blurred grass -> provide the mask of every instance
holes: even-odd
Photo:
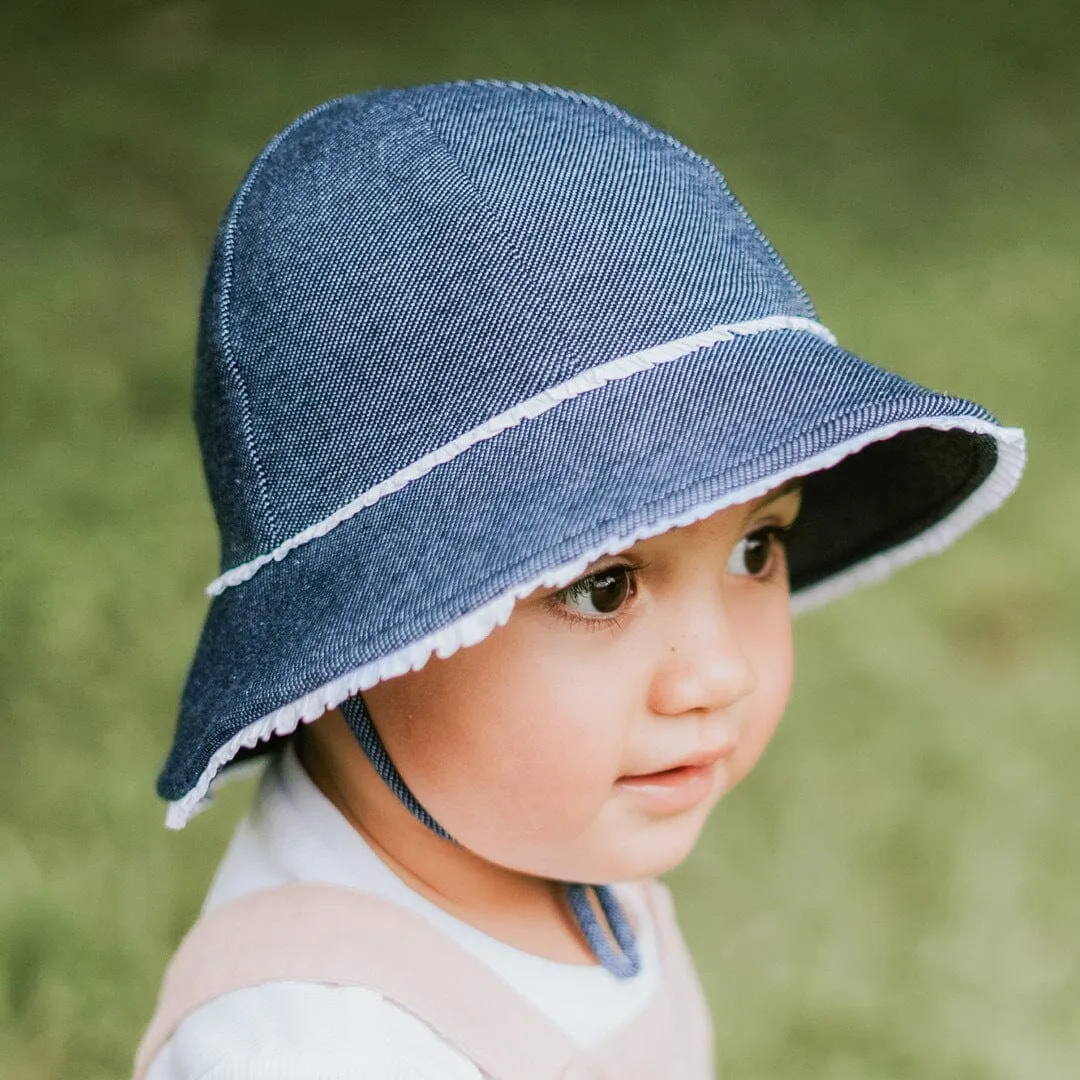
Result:
[[[187,411],[197,293],[215,221],[249,161],[272,133],[317,100],[370,87],[475,75],[555,81],[612,98],[669,129],[717,161],[848,346],[927,383],[974,397],[1029,431],[1033,461],[1016,498],[954,551],[799,624],[800,676],[787,724],[763,766],[718,812],[701,847],[673,880],[714,1009],[723,1075],[733,1078],[1062,1078],[1080,1075],[1077,806],[1080,590],[1076,343],[1080,338],[1078,26],[1071,3],[903,4],[872,2],[421,4],[146,3],[7,0],[0,21],[0,707],[6,726],[0,765],[0,1075],[7,1080],[123,1077],[169,950],[192,918],[248,787],[225,789],[217,808],[180,835],[165,835],[152,789],[217,556]]]

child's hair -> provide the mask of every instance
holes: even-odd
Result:
[[[804,477],[804,509],[789,552],[795,608],[819,604],[945,546],[999,504],[1017,484],[1023,464],[1023,437],[974,404],[915,385],[841,350],[794,278],[712,165],[673,139],[605,102],[550,87],[476,81],[378,92],[323,103],[274,138],[251,167],[220,225],[203,301],[195,408],[204,462],[222,540],[222,569],[183,697],[175,743],[158,784],[173,827],[183,826],[222,767],[371,687],[483,639],[536,587],[566,585],[600,556]],[[347,707],[358,735],[364,726],[362,705]]]

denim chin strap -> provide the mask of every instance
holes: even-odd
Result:
[[[640,958],[633,930],[610,885],[588,886],[580,884],[566,884],[567,894],[573,915],[595,957],[604,968],[618,978],[631,978],[640,971]],[[457,843],[417,800],[393,764],[360,696],[356,696],[344,702],[340,708],[354,734],[377,772],[410,813],[441,838]],[[614,948],[599,920],[589,896],[590,887],[594,891],[608,928],[618,947]]]

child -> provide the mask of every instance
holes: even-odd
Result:
[[[159,782],[172,828],[185,824],[222,768],[273,749],[255,807],[236,833],[196,927],[173,960],[135,1071],[154,1080],[274,1077],[548,1078],[576,1076],[705,1078],[713,1073],[708,1017],[664,889],[652,880],[688,855],[713,805],[754,766],[784,711],[791,675],[789,608],[814,606],[944,547],[1007,497],[1023,469],[1023,438],[976,405],[915,386],[841,350],[792,276],[709,162],[603,101],[548,87],[480,82],[371,93],[318,106],[277,136],[254,163],[221,224],[204,297],[196,385],[196,422],[222,540],[222,571],[183,697],[176,741]]]

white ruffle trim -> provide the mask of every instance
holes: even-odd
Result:
[[[998,445],[998,463],[984,482],[945,518],[911,540],[875,556],[797,595],[792,601],[792,613],[800,613],[826,603],[864,585],[881,580],[900,567],[942,550],[1000,505],[1018,484],[1025,462],[1025,439],[1021,429],[1003,428],[984,420],[962,417],[903,420],[860,435],[785,470],[717,499],[605,541],[574,560],[519,586],[405,648],[364,665],[250,724],[215,752],[193,789],[167,807],[166,826],[181,829],[202,805],[218,772],[240,751],[276,736],[290,735],[302,723],[311,722],[350,697],[382,681],[422,667],[432,655],[445,659],[461,648],[478,643],[510,618],[515,602],[540,588],[557,588],[571,583],[601,556],[618,553],[636,542],[702,519],[722,509],[756,499],[789,480],[829,468],[868,445],[914,429],[962,430],[995,437]]]
[[[837,341],[825,326],[809,318],[783,315],[776,315],[744,322],[716,325],[702,332],[615,359],[584,371],[517,404],[394,473],[327,517],[287,539],[271,551],[225,572],[207,586],[208,595],[217,596],[227,588],[249,580],[262,567],[273,561],[281,561],[293,550],[326,534],[361,511],[455,458],[477,443],[490,439],[526,420],[536,418],[560,404],[610,383],[670,362],[717,343],[777,330],[807,331],[833,344]]]

